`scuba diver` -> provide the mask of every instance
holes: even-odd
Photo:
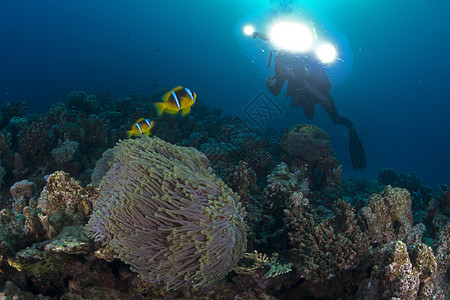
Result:
[[[331,119],[334,123],[341,124],[347,127],[349,131],[350,143],[350,153],[352,165],[355,170],[366,168],[366,158],[364,149],[352,121],[338,113],[332,97],[330,93],[332,87],[327,75],[321,62],[313,53],[293,53],[286,51],[280,51],[274,60],[275,64],[274,70],[275,74],[272,78],[270,74],[265,82],[270,92],[275,96],[279,95],[285,82],[287,81],[287,96],[292,97],[292,107],[302,106],[304,111],[305,117],[309,120],[313,118],[315,105],[320,104],[324,108]],[[267,36],[263,34],[254,32],[252,37],[268,40]],[[271,56],[270,58],[268,67],[270,67]]]

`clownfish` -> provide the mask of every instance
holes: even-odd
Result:
[[[132,136],[143,134],[148,135],[150,135],[150,131],[154,125],[154,121],[152,121],[149,119],[140,118],[134,123],[129,131],[125,131],[128,138]]]
[[[302,128],[303,130],[307,129],[311,129],[312,127],[312,125],[310,124],[306,124],[308,125],[304,125]]]
[[[160,115],[164,112],[171,114],[175,114],[180,111],[183,116],[190,113],[191,106],[195,103],[196,98],[196,94],[189,89],[181,86],[177,86],[165,94],[162,98],[162,102],[157,102],[154,104],[157,111],[158,115]]]

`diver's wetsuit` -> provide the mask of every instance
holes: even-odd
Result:
[[[347,127],[350,133],[350,151],[352,163],[354,169],[361,169],[366,167],[366,163],[365,152],[357,134],[353,123],[347,118],[338,114],[335,104],[330,93],[332,87],[321,62],[314,56],[305,54],[299,55],[284,52],[280,52],[275,59],[275,76],[266,78],[266,84],[270,92],[275,96],[280,93],[285,81],[287,81],[287,95],[293,98],[292,102],[292,106],[302,106],[307,119],[312,119],[314,115],[314,108],[316,104],[321,104],[324,108],[334,123],[341,124]]]

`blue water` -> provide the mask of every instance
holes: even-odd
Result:
[[[116,99],[134,93],[149,94],[181,84],[195,90],[201,100],[209,105],[222,108],[227,114],[244,115],[244,109],[261,91],[266,92],[265,78],[273,71],[265,68],[271,46],[239,35],[239,25],[253,20],[262,27],[274,17],[280,17],[275,1],[250,0],[206,1],[193,0],[151,1],[93,1],[81,0],[75,1],[24,0],[2,2],[0,9],[0,106],[12,99],[27,101],[29,111],[45,112],[53,102],[62,101],[71,90],[83,90],[90,93],[109,90]],[[339,112],[354,121],[366,150],[368,162],[367,169],[356,172],[352,170],[348,153],[348,135],[345,127],[333,124],[321,108],[317,106],[314,119],[310,122],[305,119],[301,108],[291,109],[287,98],[280,96],[271,98],[280,106],[281,113],[270,120],[270,125],[279,129],[306,122],[320,126],[330,134],[337,157],[344,166],[346,177],[376,177],[380,168],[391,167],[403,172],[416,172],[425,184],[436,185],[442,182],[450,183],[450,91],[450,61],[448,57],[450,18],[450,2],[443,0],[399,0],[395,1],[317,0],[313,1],[281,1],[285,6],[299,16],[307,17],[317,28],[319,32],[338,45],[342,61],[327,70],[334,85],[332,93]]]

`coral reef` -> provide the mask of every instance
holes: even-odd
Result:
[[[398,187],[407,189],[411,193],[418,191],[420,187],[420,180],[415,173],[400,173],[395,170],[391,168],[385,168],[379,171],[378,179],[382,184],[386,185],[390,185],[393,187]]]
[[[449,268],[450,262],[450,225],[448,222],[440,231],[437,236],[433,245],[433,248],[437,265],[436,271],[434,275],[433,281],[436,286],[436,290],[440,287],[448,296],[450,292]]]
[[[313,125],[299,124],[291,128],[281,137],[280,144],[282,151],[282,160],[289,162],[289,165],[296,169],[301,170],[310,181],[310,188],[315,190],[330,186],[334,186],[342,183],[342,167],[340,167],[332,149],[329,135],[324,131],[318,127]]]
[[[64,102],[54,103],[46,113],[25,115],[25,102],[9,102],[1,109],[0,154],[0,295],[6,299],[353,299],[443,299],[450,297],[450,189],[445,183],[435,187],[421,185],[419,177],[389,169],[381,170],[378,179],[364,178],[342,180],[342,168],[334,156],[329,136],[317,126],[300,124],[280,134],[271,128],[263,133],[251,127],[241,117],[221,116],[221,110],[208,108],[199,98],[189,115],[156,116],[153,105],[166,91],[161,91],[151,96],[137,95],[116,99],[109,93],[89,94],[81,91],[70,93]],[[154,119],[153,138],[146,137],[119,141],[134,122],[141,117]]]
[[[294,260],[298,275],[312,283],[320,285],[343,276],[343,273],[356,268],[362,259],[367,255],[370,248],[368,236],[361,230],[357,224],[354,212],[350,205],[343,201],[337,201],[334,205],[333,215],[324,220],[318,217],[314,212],[306,199],[300,195],[292,199],[289,209],[285,211],[286,217],[286,222],[289,229],[289,236],[292,247],[291,254]],[[320,289],[317,288],[317,294]]]
[[[266,254],[260,253],[259,254],[256,250],[252,253],[245,253],[244,258],[250,259],[253,261],[253,265],[250,267],[235,267],[233,270],[238,273],[247,274],[254,274],[256,270],[262,268],[267,267],[268,271],[263,275],[264,278],[268,278],[275,277],[287,273],[291,271],[292,263],[285,264],[283,265],[279,263],[278,258],[278,253],[274,253],[270,258]]]
[[[371,299],[444,299],[443,291],[435,289],[432,278],[436,270],[436,262],[431,248],[424,244],[417,244],[409,246],[400,241],[394,241],[386,244],[379,248],[372,259],[377,262],[372,269],[371,275],[367,285],[361,285],[361,289],[358,292],[359,297]]]
[[[100,183],[100,195],[94,206],[94,211],[86,227],[88,234],[114,251],[121,260],[131,265],[136,272],[145,280],[151,282],[164,282],[166,289],[176,289],[189,286],[194,287],[208,286],[225,276],[235,265],[245,249],[247,227],[243,221],[243,214],[240,208],[239,199],[222,181],[215,178],[208,166],[208,159],[195,149],[176,146],[158,139],[145,136],[139,139],[121,141],[113,150],[113,155],[109,170]]]
[[[267,185],[264,191],[265,197],[267,199],[271,199],[269,206],[273,206],[287,198],[293,193],[300,190],[304,191],[308,189],[308,179],[301,180],[301,176],[297,173],[291,173],[286,163],[280,163],[267,178]]]
[[[88,95],[83,91],[72,91],[67,95],[67,99],[68,107],[71,109],[75,109],[86,112],[86,113],[90,114],[95,111],[98,107],[98,105],[97,100],[95,95]]]
[[[255,172],[258,177],[264,176],[270,171],[270,167],[274,165],[274,161],[273,154],[267,150],[272,146],[271,144],[273,139],[269,138],[264,138],[258,134],[255,130],[250,127],[240,118],[235,118],[231,120],[231,124],[223,124],[220,131],[216,136],[209,138],[198,148],[207,155],[211,162],[212,166],[218,174],[226,176],[226,170],[231,167],[238,164],[240,160],[247,162],[250,168]]]
[[[73,141],[66,139],[59,147],[52,150],[51,153],[55,162],[60,164],[65,163],[72,161],[74,157],[78,150],[79,143],[75,141]]]
[[[267,177],[267,182],[259,201],[262,211],[253,209],[249,211],[249,216],[255,219],[253,229],[255,227],[251,242],[255,247],[261,251],[270,252],[275,252],[288,247],[288,237],[285,229],[283,220],[284,212],[288,205],[289,198],[296,193],[300,193],[309,194],[308,183],[308,179],[301,179],[301,172],[292,173],[286,163],[279,163]]]
[[[1,109],[0,122],[0,126],[3,127],[14,117],[22,117],[26,109],[26,103],[22,101],[10,101],[4,105]]]
[[[48,133],[50,130],[50,125],[46,123],[44,118],[42,118],[37,121],[34,121],[30,126],[25,128],[18,133],[18,144],[19,152],[23,160],[31,160],[34,164],[38,165],[43,164],[46,155],[49,150],[51,142],[48,138]]]
[[[36,184],[28,180],[23,180],[15,183],[10,189],[10,193],[14,201],[13,208],[18,211],[22,211],[24,207],[29,206],[36,208],[36,201],[35,197],[36,193]]]
[[[330,138],[328,134],[317,126],[302,124],[298,124],[293,127],[281,138],[280,142],[281,148],[289,154],[306,163],[312,164],[325,157],[333,153],[330,141]]]
[[[366,207],[362,208],[359,215],[360,218],[360,222],[371,238],[372,243],[379,242],[383,242],[384,243],[399,240],[404,240],[412,229],[413,222],[412,215],[411,198],[409,192],[404,189],[387,186],[383,192],[379,194],[373,194],[370,198]]]
[[[48,237],[53,239],[66,225],[80,225],[84,223],[91,212],[93,203],[98,196],[98,190],[90,184],[83,188],[80,183],[69,176],[69,174],[62,171],[56,171],[47,177],[47,183],[42,192],[37,202],[37,206],[44,215],[41,220]]]
[[[240,196],[241,201],[245,206],[250,200],[250,194],[258,189],[256,183],[257,177],[254,171],[249,167],[248,163],[243,161],[239,161],[239,165],[231,168],[227,170],[227,176],[225,180],[228,186]]]
[[[30,292],[26,292],[18,288],[14,283],[10,281],[6,281],[3,289],[0,293],[0,297],[5,300],[23,299],[24,300],[33,300],[35,299],[34,295]]]

